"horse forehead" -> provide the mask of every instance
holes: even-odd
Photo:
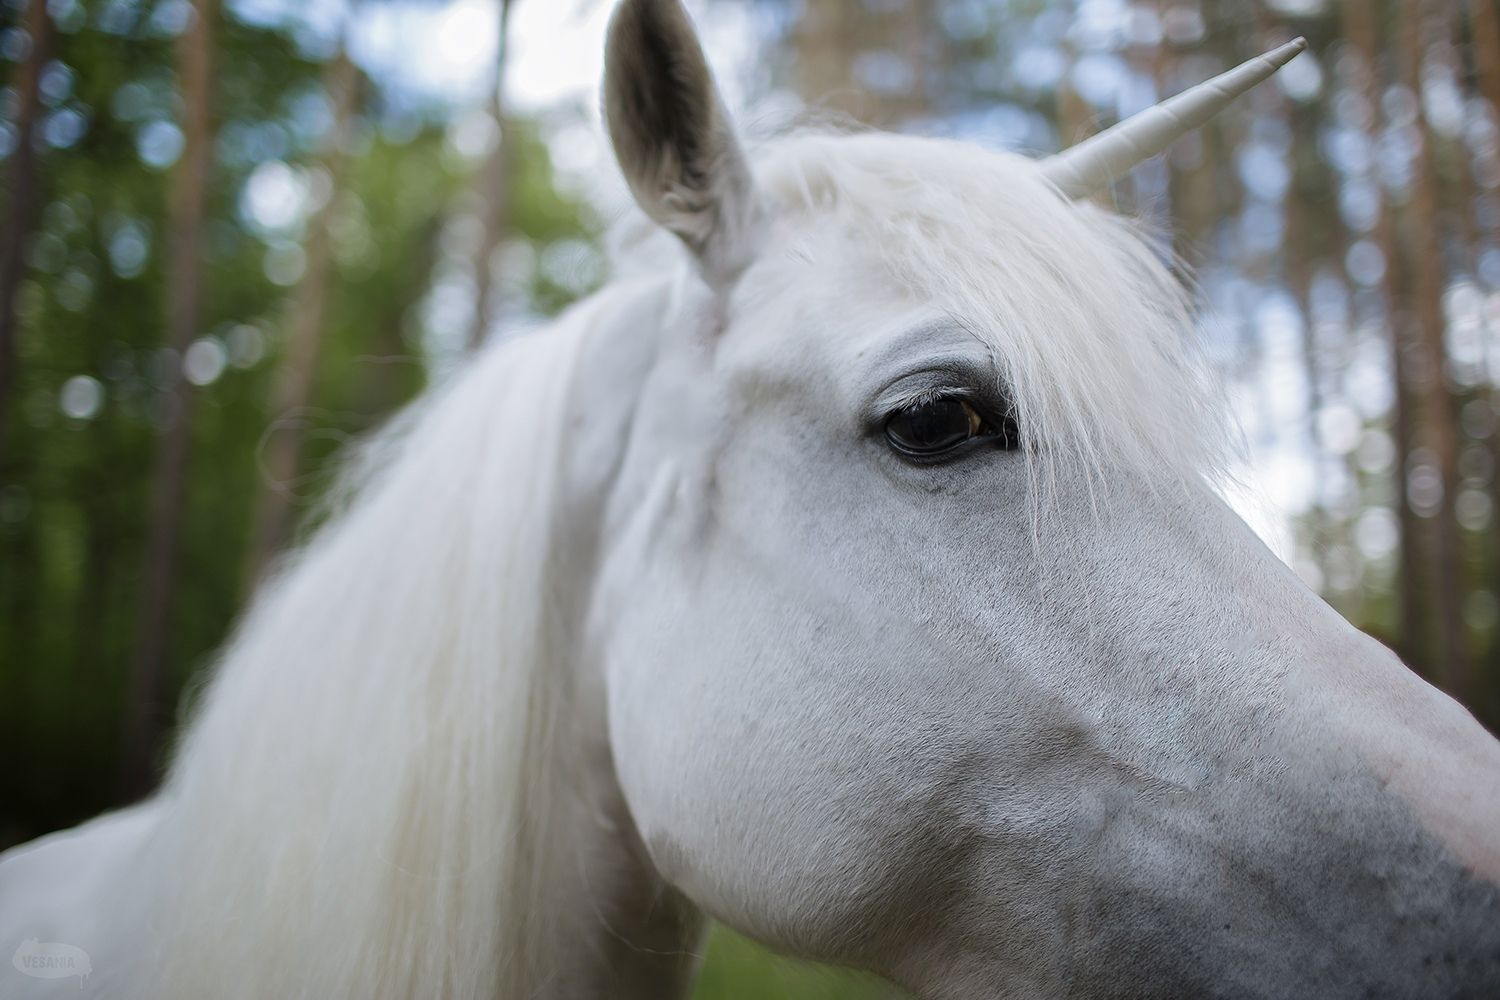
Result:
[[[755,391],[766,385],[814,386],[856,396],[864,391],[872,374],[870,360],[887,358],[911,345],[902,346],[909,331],[933,326],[943,313],[910,293],[880,280],[876,265],[862,267],[858,261],[831,260],[821,254],[810,261],[794,253],[776,254],[751,271],[731,303],[729,320],[714,353],[715,367],[732,382]]]

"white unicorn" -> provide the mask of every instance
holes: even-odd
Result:
[[[0,864],[0,940],[70,943],[92,957],[88,991],[123,998],[683,997],[708,917],[781,950],[877,973],[925,998],[1500,996],[1500,747],[1466,713],[1312,595],[1217,497],[1219,401],[1189,345],[1186,296],[1130,225],[1077,199],[1160,150],[1301,50],[1296,41],[1049,161],[1033,162],[956,143],[875,135],[792,137],[745,156],[678,0],[625,0],[609,31],[605,110],[617,157],[644,214],[669,236],[642,236],[613,282],[541,333],[495,346],[382,437],[354,483],[355,498],[256,599],[185,733],[161,792],[149,802],[8,853]],[[0,994],[25,997],[60,984],[14,974]]]

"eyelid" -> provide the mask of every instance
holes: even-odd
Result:
[[[889,413],[910,407],[943,399],[957,399],[972,403],[976,402],[974,389],[967,386],[955,384],[949,385],[935,384],[929,387],[918,386],[910,388],[891,396],[887,397],[887,404],[890,408]]]
[[[996,372],[988,365],[980,366],[967,357],[956,356],[951,358],[929,359],[924,367],[905,371],[885,384],[868,401],[863,418],[864,425],[872,430],[881,429],[890,415],[907,406],[928,399],[944,397],[961,399],[973,405],[988,417],[994,417],[1008,406]]]

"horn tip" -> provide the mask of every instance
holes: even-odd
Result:
[[[1307,49],[1308,43],[1305,36],[1299,36],[1268,53],[1268,57],[1279,66],[1284,64],[1300,53]]]

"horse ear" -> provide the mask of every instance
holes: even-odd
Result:
[[[715,287],[731,282],[754,255],[764,217],[751,172],[690,21],[679,0],[624,0],[613,15],[607,37],[603,102],[605,119],[618,162],[637,202],[650,219],[677,235],[695,254],[704,277]]]

